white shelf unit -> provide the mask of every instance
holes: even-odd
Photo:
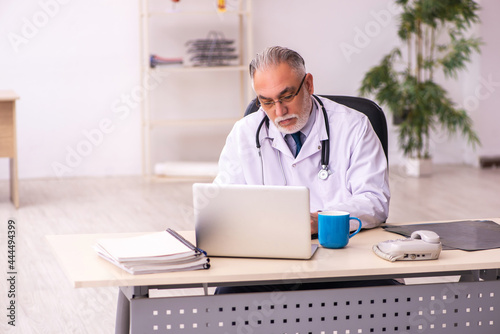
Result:
[[[175,11],[152,9],[151,3],[155,0],[141,0],[140,6],[141,66],[141,83],[144,88],[141,103],[142,125],[142,170],[145,177],[151,179],[159,179],[154,171],[156,162],[152,158],[153,145],[163,143],[157,143],[153,135],[153,131],[160,128],[191,129],[198,127],[216,127],[221,125],[230,126],[241,117],[252,95],[252,91],[248,78],[248,64],[252,56],[251,0],[235,0],[227,2],[227,8],[225,12],[219,12],[216,7],[217,0],[183,0],[177,3]],[[236,43],[238,59],[234,64],[227,66],[218,66],[160,65],[154,68],[150,68],[151,45],[158,41],[152,40],[153,29],[151,19],[168,22],[180,18],[184,21],[197,25],[201,18],[214,16],[221,22],[230,17],[235,21],[233,34],[237,29]],[[223,73],[231,73],[232,77],[237,77],[236,82],[231,85],[232,92],[225,91],[220,98],[222,104],[226,95],[239,96],[238,110],[230,115],[222,117],[217,115],[212,117],[208,114],[202,117],[196,116],[186,118],[175,115],[159,118],[154,116],[151,100],[151,92],[147,87],[146,83],[154,78],[160,78],[162,84],[180,77],[203,75],[219,75]],[[162,175],[161,180],[170,177],[178,178],[193,177],[213,177],[214,168],[205,168],[208,161],[164,161],[174,169],[171,175]],[[205,88],[215,95],[219,93],[216,85],[211,85]],[[184,175],[175,170],[176,165],[181,166],[188,173]],[[183,109],[184,115],[191,115],[189,108]],[[166,7],[173,4],[170,0],[162,2]],[[169,31],[173,34],[182,34],[182,31]],[[179,90],[189,90],[190,87],[179,87]],[[212,30],[217,30],[206,26],[206,33]],[[200,170],[207,170],[208,174],[199,173]],[[212,8],[207,9],[207,3],[213,4]],[[196,10],[197,4],[205,9]],[[170,103],[162,108],[168,109]],[[162,86],[155,89],[161,91]],[[189,164],[193,168],[185,168]],[[169,149],[166,142],[165,149]],[[207,36],[198,36],[199,39]],[[215,159],[212,163],[217,164]]]

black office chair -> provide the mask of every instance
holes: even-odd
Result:
[[[325,95],[319,95],[333,101],[359,111],[366,115],[369,119],[382,145],[387,161],[388,159],[388,134],[386,118],[381,108],[374,102],[368,99],[359,97],[347,96]],[[258,106],[256,104],[256,98],[250,102],[245,111],[245,116],[258,110]]]

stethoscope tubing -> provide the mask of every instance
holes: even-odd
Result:
[[[330,135],[330,131],[327,112],[322,101],[316,95],[312,95],[321,107],[323,113],[326,131],[327,135],[327,139],[321,141],[322,145],[321,160],[321,169],[318,175],[320,179],[326,180],[330,173],[328,170],[329,163],[330,149],[329,141]],[[266,114],[260,123],[256,132],[256,147],[258,150],[261,161],[262,177],[262,184],[264,184],[264,172],[263,159],[261,153],[261,146],[259,138],[259,135],[264,124],[269,127],[269,119]],[[284,173],[283,167],[281,163],[281,156],[278,156],[280,162],[284,180],[286,186],[286,179]]]

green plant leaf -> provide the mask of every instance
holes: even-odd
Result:
[[[461,133],[466,136],[469,143],[473,146],[480,144],[478,136],[474,131],[472,121],[465,110],[456,108],[443,87],[432,81],[433,73],[440,68],[446,78],[456,78],[458,73],[466,68],[474,52],[480,52],[481,39],[473,37],[466,37],[472,24],[479,22],[478,14],[479,6],[474,0],[395,0],[396,4],[402,7],[398,29],[398,35],[401,40],[412,43],[411,55],[406,59],[412,59],[420,70],[414,72],[409,63],[401,70],[402,51],[398,48],[391,50],[380,62],[365,74],[359,91],[361,95],[374,95],[376,100],[381,104],[388,107],[391,112],[402,120],[398,127],[399,131],[398,137],[400,147],[405,156],[420,157],[429,157],[429,142],[430,130],[442,129],[451,134]],[[413,43],[420,43],[428,49],[423,53],[423,48],[416,48]],[[442,32],[438,40],[434,40],[435,32]],[[418,81],[415,72],[420,72]]]

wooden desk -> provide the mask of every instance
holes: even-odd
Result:
[[[18,181],[17,150],[16,127],[16,100],[20,98],[14,91],[0,91],[0,157],[6,157],[10,159],[10,186],[11,200],[17,209],[19,206]]]
[[[74,235],[48,236],[48,240],[68,277],[75,287],[126,286],[133,288],[122,290],[130,301],[130,307],[118,311],[128,320],[129,311],[132,333],[176,333],[175,329],[183,328],[183,333],[239,333],[251,330],[255,333],[276,331],[280,333],[293,330],[293,333],[368,333],[373,332],[410,333],[436,327],[435,333],[471,332],[477,330],[482,333],[500,333],[500,325],[497,316],[500,305],[500,283],[497,279],[497,271],[500,267],[500,249],[477,252],[467,252],[455,250],[443,251],[439,259],[434,261],[396,262],[392,263],[381,259],[372,253],[371,246],[381,241],[395,238],[394,234],[377,229],[362,232],[352,239],[346,248],[338,250],[319,248],[311,260],[290,260],[211,258],[212,266],[210,270],[146,275],[131,275],[98,257],[92,247],[97,239],[114,235]],[[208,295],[170,298],[148,298],[148,288],[202,287],[228,285],[274,284],[306,282],[365,280],[390,277],[412,277],[468,274],[477,269],[486,275],[487,281],[435,284],[403,286],[387,286],[322,290],[295,291],[212,296]],[[194,232],[184,232],[185,236],[193,242]],[[117,328],[117,332],[128,333],[128,329]],[[121,234],[116,236],[129,236],[132,234]]]

